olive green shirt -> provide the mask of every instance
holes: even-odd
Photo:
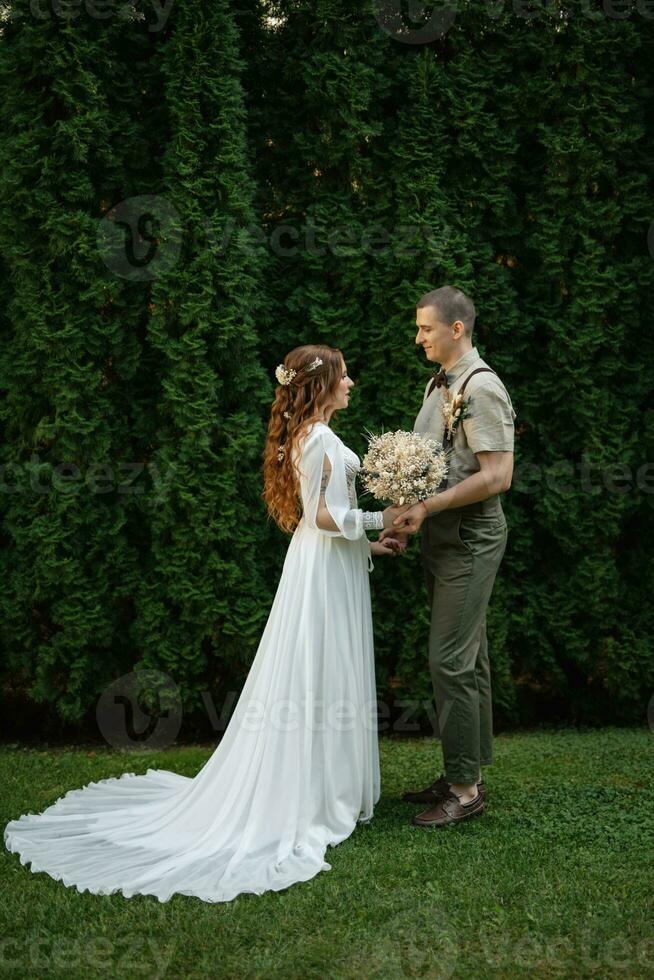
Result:
[[[475,453],[486,451],[514,451],[514,420],[516,416],[510,397],[504,385],[495,373],[485,372],[476,375],[467,383],[464,393],[464,401],[468,401],[468,416],[460,421],[454,431],[449,461],[448,487],[455,485],[481,469]],[[442,411],[445,395],[445,386],[435,387],[427,397],[430,380],[425,389],[422,407],[415,421],[414,431],[426,435],[442,443],[444,434],[445,422]],[[446,373],[450,394],[454,395],[469,374],[478,367],[490,367],[480,356],[474,346],[456,362]]]

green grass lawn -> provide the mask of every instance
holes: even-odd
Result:
[[[151,896],[83,895],[42,873],[34,874],[3,847],[0,905],[2,917],[0,976],[21,977],[377,978],[426,977],[654,977],[653,882],[654,825],[652,779],[654,736],[647,730],[607,729],[593,732],[541,731],[500,736],[496,740],[496,763],[484,771],[490,795],[484,817],[443,831],[412,828],[408,818],[421,808],[400,802],[401,791],[424,784],[441,770],[440,746],[435,740],[382,740],[382,796],[372,822],[326,853],[333,870],[278,893],[239,896],[233,903],[212,905],[179,894],[163,905]],[[193,745],[158,753],[6,748],[1,751],[2,825],[26,811],[39,812],[71,788],[124,772],[163,768],[194,776],[213,748]]]

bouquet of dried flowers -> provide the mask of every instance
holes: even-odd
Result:
[[[369,448],[362,461],[361,477],[363,486],[375,499],[397,505],[412,504],[434,495],[447,473],[449,453],[436,441],[419,433],[397,430],[375,435],[368,432]]]

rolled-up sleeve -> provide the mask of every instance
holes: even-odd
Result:
[[[514,421],[516,414],[504,389],[494,384],[487,384],[478,388],[470,394],[469,413],[462,423],[468,445],[473,453],[488,451],[514,451]]]

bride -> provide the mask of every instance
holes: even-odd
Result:
[[[239,894],[281,890],[331,868],[325,860],[326,848],[348,838],[358,822],[370,821],[380,793],[379,759],[374,707],[376,697],[369,581],[371,555],[394,554],[400,545],[393,539],[369,543],[365,531],[389,527],[401,508],[369,513],[358,509],[354,482],[361,461],[328,426],[334,412],[347,408],[352,385],[340,350],[321,345],[306,345],[291,351],[276,371],[278,385],[272,406],[264,457],[264,497],[269,513],[283,531],[293,532],[270,614],[232,718],[215,751],[193,779],[162,769],[104,779],[70,791],[40,814],[28,813],[6,824],[5,845],[35,872],[43,871],[66,885],[96,894],[154,895],[163,903],[176,893],[224,903]]]

